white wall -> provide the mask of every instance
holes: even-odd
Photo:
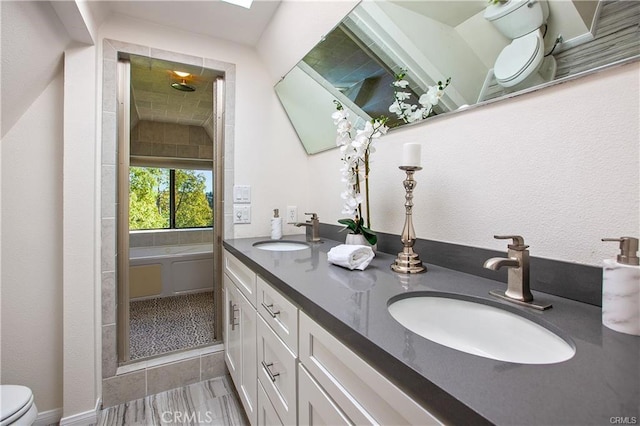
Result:
[[[96,50],[95,46],[75,45],[65,50],[64,93],[63,205],[63,284],[64,306],[63,322],[64,338],[64,356],[63,377],[64,387],[63,410],[63,422],[71,417],[94,410],[99,393],[96,384],[100,370],[96,347],[97,317],[96,295],[98,278],[97,259],[96,205],[97,201],[96,180],[96,72],[95,66]]]
[[[404,142],[419,142],[422,146],[422,161],[424,169],[415,175],[418,182],[414,195],[414,224],[418,238],[428,239],[500,250],[505,249],[505,241],[493,241],[493,234],[522,234],[529,245],[533,256],[594,265],[616,253],[616,247],[600,242],[601,237],[637,236],[640,228],[639,99],[639,63],[634,63],[523,96],[435,120],[416,126],[393,131],[378,141],[371,174],[373,229],[400,235],[404,221],[403,173],[398,170]],[[325,222],[333,223],[340,218],[341,207],[339,174],[335,171],[340,160],[336,150],[312,156],[308,167],[318,212]]]
[[[3,138],[1,145],[2,155],[1,174],[2,221],[1,333],[2,337],[1,374],[3,384],[21,384],[32,388],[39,411],[47,411],[62,407],[63,380],[62,376],[63,344],[62,317],[63,313],[62,278],[62,215],[63,99],[62,67],[58,67],[57,75]]]

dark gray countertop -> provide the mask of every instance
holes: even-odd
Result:
[[[594,306],[534,291],[535,299],[552,303],[553,309],[541,312],[498,301],[501,305],[526,317],[558,329],[576,345],[576,355],[568,361],[547,365],[526,365],[493,360],[461,352],[430,341],[407,330],[392,318],[387,309],[389,298],[409,292],[432,291],[462,294],[496,301],[487,291],[504,288],[506,284],[428,264],[428,273],[413,275],[396,274],[389,268],[396,256],[380,252],[365,271],[351,271],[327,263],[327,251],[340,242],[328,240],[301,251],[274,252],[257,249],[251,245],[267,237],[225,240],[224,247],[273,285],[321,325],[438,417],[450,424],[550,425],[621,424],[640,424],[640,337],[618,333],[601,325],[601,309]],[[304,235],[284,238],[304,241]]]

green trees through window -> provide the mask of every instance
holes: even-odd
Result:
[[[131,230],[211,227],[213,223],[213,196],[211,186],[212,172],[207,170],[173,169],[145,167],[130,167],[129,226]]]

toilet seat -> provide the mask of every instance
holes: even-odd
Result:
[[[0,426],[9,425],[19,420],[21,424],[32,424],[35,420],[37,416],[37,410],[35,407],[33,394],[28,387],[15,385],[2,385],[0,388]]]
[[[538,30],[513,40],[510,44],[503,49],[496,60],[494,68],[494,74],[499,84],[505,87],[511,87],[516,85],[523,81],[539,67],[543,59],[543,45],[542,34]]]

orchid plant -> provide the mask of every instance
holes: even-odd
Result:
[[[342,224],[354,234],[362,234],[371,245],[375,245],[377,241],[377,235],[371,230],[369,188],[370,156],[375,152],[374,141],[388,131],[386,124],[388,118],[383,116],[366,122],[364,129],[354,129],[349,118],[349,113],[338,100],[334,100],[336,111],[331,115],[337,127],[336,145],[340,147],[341,157],[343,164],[341,169],[342,181],[345,185],[345,189],[341,194],[344,204],[342,213],[351,217],[337,221]],[[365,205],[366,223],[363,216],[363,201]]]
[[[364,129],[355,129],[349,118],[349,113],[338,100],[334,100],[337,109],[332,115],[337,131],[336,145],[340,147],[341,157],[343,164],[341,169],[342,179],[346,189],[340,194],[344,202],[342,213],[351,217],[337,220],[354,234],[362,234],[371,245],[375,245],[377,241],[377,235],[371,230],[369,190],[370,157],[375,151],[374,141],[388,132],[388,128],[386,124],[389,118],[384,116],[366,122]],[[410,83],[405,79],[407,71],[403,70],[395,76],[393,86],[395,99],[389,108],[390,112],[395,114],[406,123],[418,121],[428,117],[434,106],[438,103],[451,79],[447,79],[445,83],[439,82],[434,86],[429,87],[427,92],[418,99],[420,106],[407,103],[413,93],[404,90]],[[364,213],[366,217],[366,222],[363,216],[363,203],[365,204]]]
[[[421,120],[428,117],[431,113],[434,107],[443,96],[445,88],[450,84],[451,78],[448,78],[445,83],[438,81],[436,85],[428,87],[428,91],[419,97],[418,102],[420,106],[408,103],[412,93],[404,90],[408,87],[409,83],[406,79],[406,70],[402,70],[395,76],[395,80],[392,84],[394,91],[395,100],[389,108],[390,113],[395,113],[397,117],[406,123],[410,123]]]

